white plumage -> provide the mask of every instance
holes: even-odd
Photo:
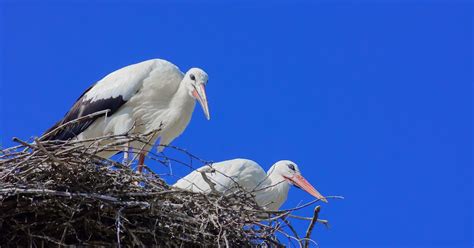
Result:
[[[195,192],[209,193],[212,189],[208,182],[204,179],[201,172],[204,172],[206,176],[213,184],[216,191],[226,194],[232,193],[236,190],[242,189],[253,194],[258,205],[269,210],[278,210],[285,201],[286,201],[290,185],[294,185],[301,188],[322,201],[327,202],[323,196],[301,176],[298,166],[293,161],[283,160],[276,163],[266,172],[254,161],[246,159],[234,159],[203,166],[177,181],[173,186],[179,188]]]
[[[85,92],[81,96],[63,119],[50,129],[46,133],[67,122],[89,114],[108,109],[109,113],[105,116],[99,116],[95,119],[77,124],[55,133],[46,138],[52,140],[63,140],[74,138],[82,140],[107,135],[119,135],[127,132],[136,133],[147,133],[160,129],[158,133],[151,138],[152,145],[160,137],[160,145],[167,145],[183,132],[190,120],[195,106],[196,99],[200,102],[207,118],[209,119],[209,113],[205,88],[208,78],[207,74],[199,68],[192,68],[185,74],[180,71],[178,67],[167,61],[159,59],[153,59],[125,67],[111,73],[99,81]],[[109,157],[117,152],[105,152],[100,156]],[[129,144],[136,149],[140,149],[137,144]],[[144,152],[148,152],[151,147],[146,147]],[[162,150],[164,146],[160,146],[158,150]]]

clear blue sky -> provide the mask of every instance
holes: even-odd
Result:
[[[1,2],[1,47],[0,136],[3,147],[11,145],[11,136],[18,136],[25,139],[40,134],[63,115],[83,90],[109,72],[129,64],[152,58],[166,58],[185,70],[196,65],[209,73],[208,95],[212,119],[208,123],[198,107],[187,131],[173,143],[205,159],[217,161],[237,157],[251,158],[267,168],[278,159],[291,159],[298,163],[305,176],[324,194],[346,196],[344,200],[323,205],[321,217],[331,220],[332,229],[317,228],[314,237],[322,247],[473,247],[472,95],[473,91],[473,5],[467,1],[392,1],[384,2],[366,1],[359,3],[347,1],[328,1],[270,4],[201,2],[197,3],[115,3],[111,2],[66,4],[58,2],[40,3],[19,1]],[[292,188],[286,208],[311,199],[310,195]],[[301,214],[312,214],[309,208]],[[305,230],[302,222],[297,228]]]

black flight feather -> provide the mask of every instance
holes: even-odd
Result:
[[[116,112],[126,102],[121,95],[114,97],[106,98],[108,99],[85,100],[85,95],[96,85],[94,84],[85,91],[78,99],[69,111],[65,115],[63,119],[59,121],[45,132],[44,134],[48,133],[60,126],[66,123],[79,118],[85,116],[101,111],[108,110],[107,115],[109,116]],[[85,119],[76,123],[67,126],[44,138],[44,140],[68,140],[77,136],[85,130],[97,119],[106,115],[105,114],[97,115],[89,119]]]

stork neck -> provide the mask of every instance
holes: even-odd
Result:
[[[182,108],[189,107],[190,105],[194,106],[195,101],[193,97],[189,95],[187,85],[186,87],[185,82],[181,81],[179,87],[170,104],[172,108]]]
[[[270,172],[273,171],[270,169],[265,180],[259,187],[256,192],[255,196],[256,200],[259,205],[268,209],[269,210],[278,210],[285,201],[286,201],[290,186],[290,184],[280,176]]]

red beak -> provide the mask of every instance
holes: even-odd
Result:
[[[291,178],[287,178],[287,180],[291,181],[296,186],[301,188],[313,196],[322,201],[326,203],[328,203],[328,202],[324,197],[324,196],[319,193],[305,178],[298,173]]]

